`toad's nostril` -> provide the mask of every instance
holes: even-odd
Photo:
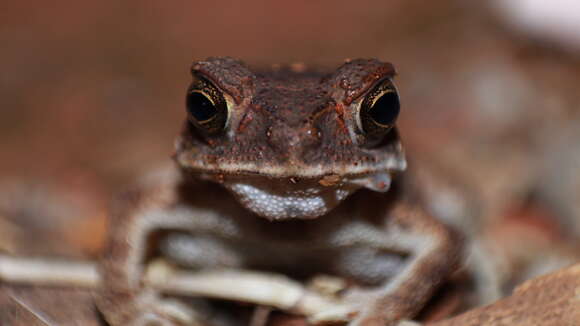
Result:
[[[299,157],[303,155],[305,151],[309,152],[317,150],[321,141],[321,134],[318,128],[310,126],[300,128],[291,126],[281,123],[269,127],[265,132],[265,136],[269,145],[277,152],[281,155],[280,158],[288,157]]]
[[[291,149],[292,146],[296,146],[300,141],[300,137],[294,129],[289,127],[282,124],[270,127],[267,131],[266,134],[268,142],[273,146],[279,149]]]
[[[306,135],[309,137],[317,139],[320,139],[322,135],[321,134],[320,130],[315,127],[309,127],[306,131]]]
[[[322,138],[322,134],[320,130],[318,128],[314,127],[309,127],[305,130],[304,135],[302,141],[302,145],[305,147],[314,147],[318,146],[321,142]]]

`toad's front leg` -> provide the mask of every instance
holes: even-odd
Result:
[[[349,320],[355,315],[349,325],[354,326],[384,326],[396,325],[400,321],[413,318],[424,305],[438,285],[458,266],[461,249],[461,242],[458,235],[436,220],[421,209],[398,203],[388,214],[386,224],[382,227],[366,224],[355,224],[350,242],[369,246],[379,250],[410,253],[409,262],[397,275],[374,289],[357,294],[357,298],[364,299],[356,303],[364,302],[363,307],[356,307],[351,311],[337,311],[333,317],[333,311],[326,315],[315,316],[312,320],[315,324],[322,324],[334,320]],[[339,317],[342,312],[343,316]]]
[[[142,191],[129,192],[113,212],[107,252],[100,266],[103,282],[102,292],[96,298],[97,306],[111,326],[126,325],[130,326],[153,325],[165,326],[188,325],[206,325],[194,311],[175,301],[160,298],[159,293],[144,282],[144,269],[147,257],[151,250],[151,239],[159,230],[176,229],[193,231],[203,233],[212,228],[212,219],[201,211],[194,214],[188,206],[180,203],[177,180]]]

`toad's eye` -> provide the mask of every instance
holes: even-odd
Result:
[[[369,138],[377,140],[383,137],[394,125],[400,110],[399,96],[394,86],[390,81],[386,81],[377,87],[367,95],[361,104],[359,112],[359,127]]]
[[[207,123],[217,115],[217,110],[215,106],[211,100],[207,96],[200,92],[194,92],[189,94],[187,98],[187,108],[189,113],[198,123],[203,124]]]
[[[225,129],[228,119],[228,110],[226,101],[219,91],[212,85],[208,82],[202,81],[203,82],[192,85],[187,95],[186,101],[186,105],[189,121],[199,129],[210,135],[214,135],[219,133]]]

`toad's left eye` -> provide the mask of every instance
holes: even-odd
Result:
[[[187,96],[186,103],[188,111],[192,118],[196,120],[199,124],[206,124],[216,117],[217,113],[217,109],[210,98],[201,92],[192,92]]]
[[[208,135],[218,135],[226,128],[229,116],[228,104],[223,95],[215,86],[208,81],[203,79],[197,79],[191,86],[186,99],[186,105],[189,121],[201,131]]]
[[[359,126],[368,137],[375,138],[379,138],[385,135],[394,125],[400,110],[400,105],[398,93],[391,82],[387,81],[377,87],[367,95],[361,104],[359,112]]]

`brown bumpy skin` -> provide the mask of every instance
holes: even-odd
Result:
[[[105,288],[97,299],[98,307],[110,325],[222,325],[200,311],[175,300],[164,298],[143,281],[143,267],[153,255],[161,254],[184,268],[208,269],[225,267],[274,271],[301,278],[324,274],[336,275],[353,281],[353,286],[344,294],[342,309],[307,317],[314,325],[346,320],[351,325],[395,325],[399,320],[411,318],[419,311],[435,289],[456,267],[460,256],[461,242],[457,236],[416,204],[408,202],[402,191],[386,191],[391,181],[397,185],[406,164],[396,128],[386,130],[380,141],[369,142],[358,117],[363,100],[374,90],[388,88],[392,91],[393,66],[373,59],[349,61],[330,74],[304,69],[279,68],[267,71],[252,71],[242,63],[230,58],[211,58],[193,65],[194,80],[206,80],[222,93],[228,104],[228,123],[221,133],[204,133],[200,126],[187,122],[179,139],[175,159],[179,167],[163,174],[119,198],[112,213],[109,246],[101,265]],[[311,210],[303,205],[319,205],[316,216],[308,215]]]

